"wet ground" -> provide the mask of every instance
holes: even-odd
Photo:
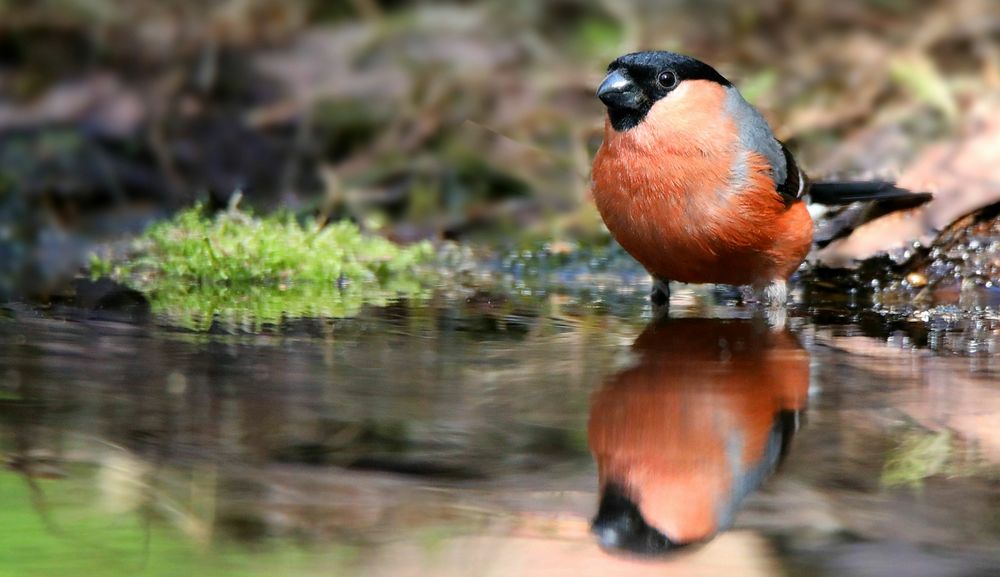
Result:
[[[100,311],[79,301],[42,310],[17,304],[0,309],[0,550],[0,575],[88,576],[135,575],[857,575],[1000,576],[1000,324],[986,316],[934,315],[922,320],[899,320],[835,300],[791,307],[782,330],[759,314],[710,292],[678,291],[670,319],[654,321],[644,301],[645,281],[636,276],[579,291],[537,287],[434,296],[429,302],[366,309],[359,318],[300,320],[259,328],[215,326],[207,334],[171,327],[129,298],[104,300]],[[656,559],[616,551],[671,549]],[[601,503],[599,531],[589,530]]]

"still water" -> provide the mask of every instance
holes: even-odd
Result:
[[[483,292],[367,309],[358,318],[299,320],[247,330],[218,325],[206,334],[175,328],[145,311],[8,306],[0,318],[0,576],[435,575],[868,575],[1000,576],[1000,323],[982,318],[936,316],[925,321],[897,321],[859,309],[800,305],[791,309],[783,327],[751,310],[681,292],[669,319],[653,320],[638,287],[599,298],[543,291],[511,297]]]

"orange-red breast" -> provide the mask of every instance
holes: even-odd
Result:
[[[587,437],[598,467],[601,501],[592,529],[604,547],[651,554],[707,539],[729,526],[744,497],[758,486],[775,467],[794,430],[798,412],[805,408],[809,383],[809,357],[791,333],[748,320],[682,319],[662,321],[649,327],[634,344],[640,363],[615,375],[593,396]]]
[[[624,55],[611,63],[597,94],[607,108],[603,141],[592,167],[592,191],[598,208],[613,237],[650,272],[656,282],[654,302],[664,303],[669,297],[667,281],[748,285],[763,291],[771,302],[784,302],[786,280],[796,271],[811,249],[813,223],[804,201],[828,204],[908,198],[918,201],[927,199],[886,182],[818,183],[811,185],[784,144],[776,139],[764,118],[727,79],[702,61],[671,52],[653,51]]]

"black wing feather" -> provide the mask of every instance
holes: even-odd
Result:
[[[904,188],[898,187],[893,182],[883,181],[866,181],[864,182],[820,182],[812,184],[809,191],[811,202],[826,205],[846,205],[854,202],[873,201],[901,201],[909,204],[918,205],[928,201],[932,198],[932,194],[924,192],[914,192]]]
[[[930,200],[934,195],[924,192],[916,192],[896,186],[894,182],[882,181],[831,182],[810,182],[798,167],[792,154],[785,145],[781,143],[787,166],[787,175],[785,181],[777,184],[777,190],[788,205],[808,195],[810,203],[835,206],[867,201],[888,202],[900,208],[920,205]]]
[[[777,184],[777,189],[787,206],[800,199],[808,187],[806,182],[804,182],[805,177],[798,167],[793,156],[784,143],[780,143],[782,148],[786,163],[786,177],[784,181]]]

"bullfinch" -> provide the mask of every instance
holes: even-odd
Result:
[[[669,303],[669,281],[750,286],[756,296],[775,305],[786,302],[786,282],[810,252],[814,227],[806,202],[835,205],[861,201],[911,201],[915,205],[930,198],[929,194],[911,192],[887,182],[849,182],[811,183],[797,165],[788,148],[776,138],[765,119],[727,79],[710,66],[689,56],[663,51],[647,51],[624,55],[613,61],[596,94],[606,107],[604,138],[591,167],[592,193],[602,218],[616,241],[651,273],[654,281],[653,302],[659,305]]]
[[[806,405],[811,360],[790,332],[747,319],[662,319],[645,330],[633,346],[640,362],[612,376],[592,398],[587,438],[598,467],[600,504],[591,528],[603,548],[641,554],[658,554],[707,540],[731,525],[743,499],[774,470],[790,443]]]

